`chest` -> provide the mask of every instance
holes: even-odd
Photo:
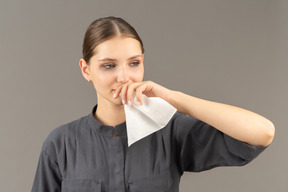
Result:
[[[91,185],[91,182],[95,184],[95,187],[99,185],[106,191],[138,191],[138,189],[151,188],[151,191],[157,191],[157,189],[163,189],[163,186],[167,187],[171,186],[173,179],[177,174],[175,162],[173,156],[173,151],[170,140],[166,138],[163,134],[157,133],[145,138],[128,147],[126,136],[118,137],[105,137],[97,135],[91,136],[91,138],[83,140],[79,139],[67,144],[61,159],[61,170],[63,177],[64,184],[72,180],[82,181],[80,182],[86,181],[86,184]],[[148,189],[144,191],[149,191]]]

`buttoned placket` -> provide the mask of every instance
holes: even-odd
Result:
[[[111,138],[111,141],[109,145],[109,191],[113,191],[125,192],[124,170],[124,152],[123,148],[122,139],[118,136],[116,136]]]
[[[105,125],[98,123],[96,119],[92,116],[90,120],[90,125],[95,128],[94,130],[99,134],[109,140],[108,145],[108,155],[107,159],[108,163],[108,167],[107,171],[109,175],[108,187],[104,191],[115,192],[125,192],[127,187],[125,180],[125,157],[128,146],[127,137],[126,122],[119,124],[114,127]],[[95,107],[92,114],[96,111]],[[113,136],[113,132],[116,134]]]

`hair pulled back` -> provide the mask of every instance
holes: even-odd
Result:
[[[88,27],[84,37],[82,54],[83,52],[83,58],[88,64],[91,57],[95,54],[94,51],[96,46],[105,41],[114,37],[119,36],[130,37],[135,39],[138,40],[141,45],[142,53],[144,53],[144,49],[142,41],[135,29],[127,22],[124,19],[111,16],[109,17],[100,18],[92,22],[89,27]]]

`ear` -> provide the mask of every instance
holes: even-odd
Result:
[[[90,80],[90,76],[89,67],[86,61],[82,58],[81,58],[79,62],[79,64],[83,77],[88,81]]]

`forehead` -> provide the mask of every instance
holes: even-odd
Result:
[[[99,59],[106,57],[118,59],[123,59],[128,58],[135,55],[142,55],[142,51],[141,46],[139,41],[133,38],[127,37],[115,37],[110,39],[99,44],[94,50],[95,55],[94,56]]]

